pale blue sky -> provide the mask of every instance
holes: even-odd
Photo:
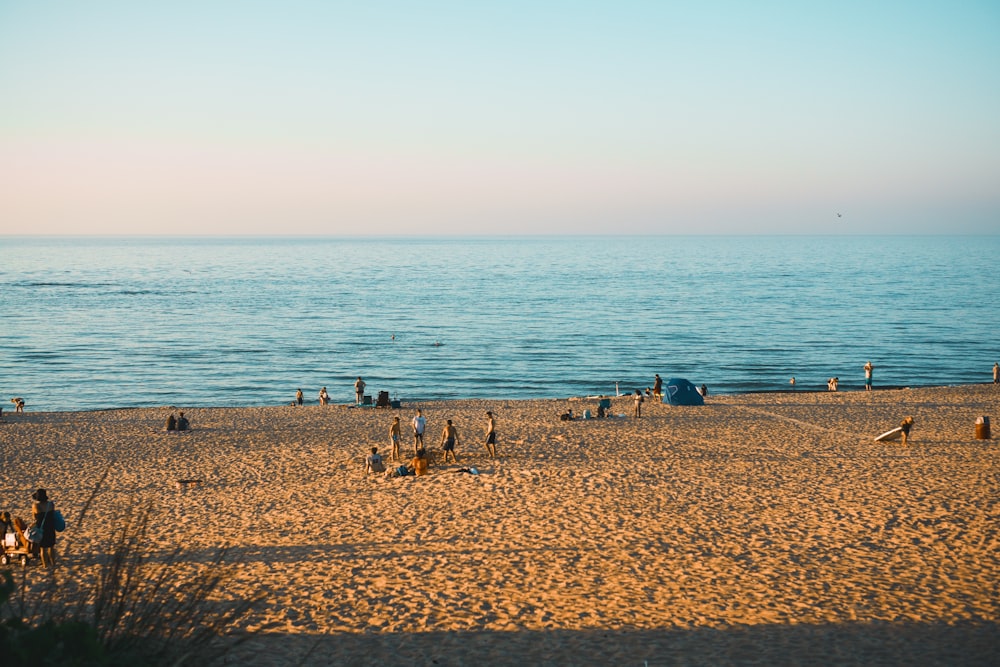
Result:
[[[0,0],[0,234],[351,234],[698,233],[995,233],[1000,231],[1000,2],[980,2],[502,2],[210,2]]]

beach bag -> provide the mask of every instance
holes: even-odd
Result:
[[[52,515],[54,522],[54,527],[55,531],[60,532],[64,531],[66,527],[66,524],[63,516],[59,510],[54,510]]]
[[[25,534],[27,541],[37,544],[41,542],[43,538],[44,532],[41,526],[33,525],[28,528]]]

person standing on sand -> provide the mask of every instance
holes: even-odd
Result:
[[[865,391],[872,391],[872,374],[874,366],[872,364],[870,360],[864,365],[865,377]]]
[[[640,390],[636,388],[634,398],[634,417],[639,418],[641,417],[641,407],[644,399]]]
[[[1000,384],[1000,363],[995,363],[992,370],[993,374],[993,384]]]
[[[301,389],[302,388],[298,388],[296,394],[296,402],[298,406],[302,406],[303,404],[303,393]]]
[[[419,450],[419,448],[423,446],[423,436],[426,426],[426,420],[422,415],[422,411],[417,409],[416,414],[412,421],[412,425],[414,436],[414,444],[415,452]]]
[[[391,445],[391,460],[395,462],[399,462],[399,446],[401,425],[399,416],[395,416],[389,430],[389,434]]]
[[[486,440],[485,444],[490,458],[496,458],[496,446],[495,419],[493,413],[487,410],[486,414],[488,418],[488,421],[486,429]]]
[[[458,431],[454,426],[451,419],[448,419],[445,427],[442,432],[441,444],[444,452],[444,463],[448,462],[449,452],[454,462],[457,463],[457,457],[455,453],[455,448],[459,441]]]
[[[356,404],[362,404],[366,384],[359,375],[354,385],[355,390],[356,394]]]
[[[660,376],[656,374],[654,379],[653,392],[654,397],[659,398],[662,396],[662,380]]]
[[[54,567],[54,547],[56,539],[55,513],[55,504],[49,500],[46,490],[39,488],[32,495],[33,503],[32,512],[35,525],[42,528],[42,538],[38,545],[43,567]]]
[[[318,396],[319,398],[320,405],[327,405],[329,398],[325,385],[320,391]]]

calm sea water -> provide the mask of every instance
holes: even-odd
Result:
[[[992,365],[999,357],[1000,237],[589,237],[585,238],[325,239],[82,239],[0,238],[0,324],[0,393],[25,397],[30,411],[166,405],[191,406],[270,405],[288,403],[300,386],[311,403],[324,385],[335,401],[352,401],[354,377],[362,374],[372,395],[383,389],[400,399],[561,397],[613,393],[652,385],[653,375],[685,377],[718,393],[786,389],[793,375],[800,389],[823,389],[828,377],[839,376],[842,391],[861,387],[865,361],[875,364],[875,386],[910,386],[988,382]]]

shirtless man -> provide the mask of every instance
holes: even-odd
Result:
[[[354,386],[356,394],[356,404],[360,405],[363,401],[364,393],[366,384],[360,376],[359,376],[356,381]]]
[[[442,433],[441,443],[444,454],[444,463],[448,462],[449,452],[455,464],[457,462],[457,457],[455,453],[455,447],[459,441],[457,430],[453,424],[451,419],[448,419]]]
[[[488,418],[488,421],[486,429],[486,439],[485,444],[490,458],[496,458],[496,447],[495,418],[491,411],[487,411],[486,414]]]
[[[391,443],[391,461],[399,461],[399,450],[400,432],[401,426],[399,417],[395,416],[389,431],[389,435]]]

